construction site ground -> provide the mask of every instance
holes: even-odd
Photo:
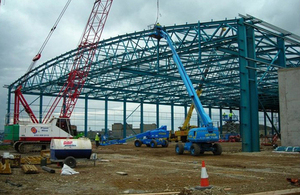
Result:
[[[222,155],[218,156],[208,152],[200,156],[192,156],[186,152],[182,155],[175,154],[175,142],[169,144],[169,147],[165,148],[159,147],[155,148],[151,148],[144,146],[137,148],[131,142],[124,145],[119,145],[101,146],[97,148],[93,147],[93,152],[97,153],[99,158],[95,163],[95,167],[93,161],[78,161],[75,171],[79,172],[79,174],[71,175],[61,175],[62,168],[55,163],[46,166],[55,170],[55,173],[50,173],[41,169],[40,165],[35,165],[39,170],[39,174],[24,174],[21,168],[12,168],[12,174],[8,175],[0,175],[0,194],[72,194],[145,194],[149,193],[160,194],[232,194],[244,194],[264,192],[280,190],[297,190],[298,186],[294,186],[287,182],[286,178],[300,178],[300,160],[299,153],[274,153],[271,146],[265,146],[261,148],[261,152],[241,152],[241,142],[231,143],[226,142],[222,143],[223,151]],[[208,180],[212,188],[204,191],[193,191],[193,188],[200,185],[202,160],[206,165],[206,170],[209,176]],[[4,152],[17,153],[10,149],[0,150],[0,155]],[[32,153],[21,156],[38,156],[40,153]],[[7,179],[14,184],[22,184],[20,187],[7,183]]]

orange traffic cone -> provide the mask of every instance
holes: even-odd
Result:
[[[205,163],[203,160],[202,162],[201,175],[200,186],[197,186],[196,189],[208,189],[213,187],[209,185],[208,176],[205,165]]]

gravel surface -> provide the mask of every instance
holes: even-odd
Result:
[[[175,154],[175,143],[170,143],[168,148],[149,148],[145,146],[138,148],[131,142],[124,145],[112,145],[93,148],[93,152],[97,153],[100,159],[96,161],[96,167],[92,161],[79,161],[74,169],[78,174],[68,176],[60,174],[62,168],[54,163],[47,166],[57,171],[53,174],[42,170],[40,166],[36,165],[39,170],[39,174],[24,174],[21,168],[12,168],[12,175],[0,175],[0,194],[45,194],[133,194],[156,193],[180,194],[184,195],[195,194],[212,194],[216,195],[231,194],[244,194],[296,188],[286,181],[287,177],[300,178],[300,159],[298,154],[274,153],[271,147],[262,148],[262,152],[246,153],[241,153],[241,143],[221,143],[223,150],[222,155],[216,156],[209,152],[197,157],[191,156],[188,152],[181,155]],[[201,165],[204,160],[209,178],[209,183],[213,188],[206,190],[194,190],[200,183]],[[16,184],[22,184],[22,187],[18,187],[6,182],[7,179]],[[30,156],[38,156],[38,153],[34,153]],[[10,150],[11,154],[17,154]],[[1,154],[7,151],[0,151]]]

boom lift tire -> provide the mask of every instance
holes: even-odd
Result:
[[[64,161],[63,163],[67,165],[72,168],[75,168],[76,166],[76,159],[72,156],[68,156]]]
[[[152,140],[150,143],[151,148],[156,148],[157,147],[157,143],[156,140]]]
[[[199,156],[200,154],[200,146],[197,144],[192,144],[190,151],[191,155],[195,156]]]
[[[163,147],[168,147],[169,143],[167,140],[163,140],[162,148]]]
[[[135,140],[134,145],[137,147],[141,147],[142,143],[140,140]]]
[[[220,144],[216,143],[213,145],[214,150],[213,153],[215,155],[221,155],[222,153],[222,148]]]
[[[182,143],[177,143],[175,147],[175,151],[178,155],[182,155],[184,151],[184,147]]]

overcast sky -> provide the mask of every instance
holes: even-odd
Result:
[[[3,89],[3,85],[10,84],[24,74],[28,68],[32,59],[38,51],[67,1],[68,0],[3,0],[0,9],[0,103],[0,130],[3,129],[7,105],[7,89]],[[202,0],[160,0],[159,5],[159,22],[163,25],[168,25],[190,23],[194,23],[198,21],[206,22],[212,20],[232,19],[238,17],[239,12],[244,15],[249,14],[254,16],[274,25],[289,31],[300,36],[300,0],[253,0],[249,1],[241,0],[216,0],[212,1]],[[157,15],[157,0],[114,0],[102,37],[103,39],[135,31],[139,31],[147,28],[156,21]],[[41,64],[46,61],[70,50],[76,48],[92,8],[94,0],[73,0],[64,15],[46,47],[40,60],[37,65]]]

